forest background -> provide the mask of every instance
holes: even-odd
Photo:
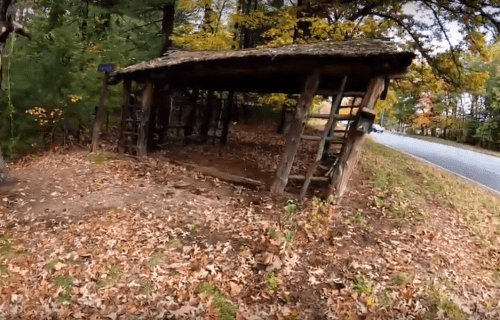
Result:
[[[114,63],[118,70],[135,63],[157,57],[174,48],[205,50],[233,50],[256,47],[362,38],[389,38],[403,49],[416,51],[418,55],[405,78],[393,82],[386,99],[377,103],[377,117],[384,126],[407,132],[432,135],[493,149],[500,149],[500,45],[497,41],[500,30],[500,1],[454,0],[395,1],[391,0],[365,1],[323,0],[145,0],[20,0],[15,3],[17,21],[26,26],[33,36],[32,41],[12,34],[2,60],[3,75],[0,136],[4,155],[12,159],[50,146],[57,140],[69,145],[86,141],[90,138],[96,108],[102,88],[102,75],[96,70],[99,64]],[[121,86],[111,86],[108,100],[109,120],[105,129],[113,130],[117,124],[121,99]],[[259,95],[259,104],[277,110],[284,105],[293,105],[296,101],[283,94]],[[457,43],[451,40],[458,35],[462,36]],[[437,50],[441,43],[446,49]]]

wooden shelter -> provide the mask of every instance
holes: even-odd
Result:
[[[411,52],[400,52],[388,41],[374,39],[365,39],[301,45],[292,45],[233,51],[193,51],[173,50],[161,57],[130,66],[112,76],[112,82],[123,81],[125,96],[122,111],[119,148],[121,152],[133,152],[144,157],[157,128],[164,124],[163,130],[174,127],[172,120],[175,101],[180,99],[177,118],[185,118],[181,125],[184,135],[193,134],[194,118],[202,119],[198,131],[201,137],[207,140],[211,131],[214,140],[219,130],[220,142],[226,143],[229,124],[235,111],[235,93],[277,93],[300,94],[287,139],[287,143],[270,190],[274,193],[282,193],[289,179],[304,179],[301,196],[305,195],[311,181],[324,181],[330,184],[330,193],[342,196],[351,173],[358,159],[363,142],[374,118],[373,110],[378,99],[384,98],[390,79],[403,76],[415,55]],[[318,142],[317,156],[305,176],[289,175],[298,147],[302,140],[314,140]],[[309,115],[308,111],[314,95],[330,96],[332,101],[331,112],[327,115]],[[312,117],[328,120],[320,136],[303,136],[307,119]],[[140,90],[141,100],[139,104],[129,99],[133,81]],[[342,131],[336,128],[339,121],[347,122]],[[349,109],[348,115],[339,115],[341,108]],[[219,99],[216,103],[214,92],[219,92]]]

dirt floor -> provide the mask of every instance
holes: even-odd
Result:
[[[105,153],[92,155],[82,151],[27,157],[10,166],[11,172],[18,182],[0,189],[0,319],[368,319],[498,319],[500,309],[498,280],[484,279],[485,269],[494,275],[500,259],[500,251],[479,244],[449,209],[436,203],[436,210],[425,223],[408,224],[389,216],[374,205],[375,193],[361,169],[356,172],[345,201],[336,205],[313,199],[300,203],[287,203],[288,197],[271,197],[265,189],[234,185],[175,164],[181,162],[215,167],[225,172],[270,183],[284,144],[284,137],[276,134],[270,126],[251,127],[235,126],[230,148],[198,145],[174,146],[142,160]],[[299,154],[293,170],[300,174],[314,154],[314,145],[307,145]],[[286,191],[293,193],[299,190],[293,186]]]

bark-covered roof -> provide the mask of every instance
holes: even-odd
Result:
[[[158,58],[142,62],[128,67],[117,74],[124,75],[142,71],[166,68],[177,66],[187,63],[242,60],[249,59],[256,60],[261,58],[270,62],[276,58],[284,58],[288,57],[301,58],[333,58],[346,59],[383,58],[402,57],[412,59],[415,55],[411,52],[405,52],[398,50],[396,46],[389,41],[378,39],[357,39],[359,40],[336,41],[332,41],[310,44],[297,44],[274,47],[254,48],[250,49],[227,51],[203,51],[173,50]]]

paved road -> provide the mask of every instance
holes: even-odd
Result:
[[[417,156],[460,175],[470,179],[488,187],[500,193],[500,158],[468,150],[412,138],[388,133],[372,133],[371,135],[376,141],[404,152]]]

